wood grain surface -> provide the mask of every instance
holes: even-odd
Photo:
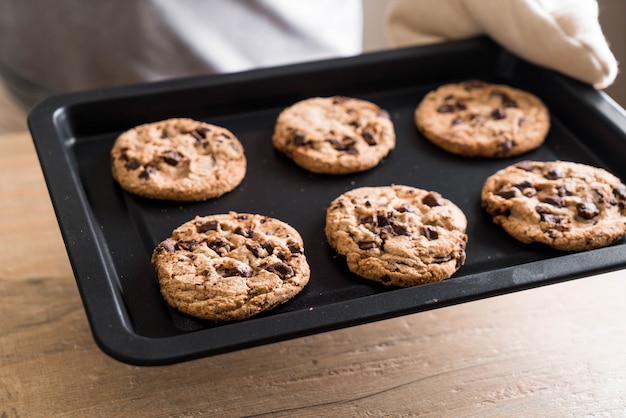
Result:
[[[469,417],[588,416],[609,417],[626,416],[626,272],[619,271],[421,313],[169,366],[143,368],[124,364],[107,356],[94,344],[31,140],[27,133],[0,136],[0,417],[97,417],[130,416],[162,417],[233,416],[309,417],[330,416],[406,416]]]

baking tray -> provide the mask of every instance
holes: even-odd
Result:
[[[521,60],[488,39],[482,37],[457,42],[379,52],[350,57],[223,75],[189,78],[56,96],[39,104],[30,112],[28,122],[93,335],[102,350],[122,362],[139,365],[169,364],[460,303],[622,268],[626,263],[626,244],[623,240],[610,247],[579,253],[560,252],[540,245],[525,245],[505,234],[480,208],[480,190],[485,179],[497,170],[523,159],[576,161],[605,168],[626,179],[626,115],[608,96],[572,79]],[[154,247],[179,225],[195,216],[232,211],[261,213],[286,221],[301,232],[312,273],[309,285],[290,302],[254,318],[216,325],[185,316],[169,308],[161,297],[149,257]],[[388,185],[394,183],[438,191],[458,205],[468,217],[467,263],[451,278],[442,282],[403,289],[385,287],[352,275],[324,238],[325,209],[333,198],[354,187]],[[248,172],[240,187],[220,198],[200,203],[153,201],[127,194],[111,179],[108,154],[117,134],[136,125],[173,117],[189,117],[226,127],[239,137],[247,152]],[[523,156],[501,160],[466,159],[446,153],[424,140],[413,124],[413,112],[423,95],[440,84],[469,79],[506,83],[532,92],[542,98],[552,113],[552,126],[544,146]],[[309,96],[346,95],[370,100],[389,111],[396,129],[397,147],[377,168],[353,175],[327,176],[308,173],[274,150],[271,140],[275,118],[284,107]]]

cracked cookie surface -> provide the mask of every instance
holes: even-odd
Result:
[[[488,83],[477,80],[443,85],[427,94],[416,108],[415,115],[416,126],[425,137],[434,144],[451,153],[466,157],[505,158],[528,152],[540,146],[544,141],[550,126],[549,112],[541,100],[530,93],[504,85]]]
[[[443,280],[452,276],[465,262],[467,239],[466,231],[467,221],[461,209],[438,193],[401,185],[356,188],[337,197],[327,209],[325,232],[329,244],[340,254],[344,255],[350,271],[362,277],[388,285],[406,287]]]
[[[186,118],[176,118],[137,126],[123,133],[117,138],[111,151],[111,165],[113,177],[126,191],[148,198],[181,201],[200,201],[221,196],[237,187],[245,176],[247,164],[243,147],[237,138],[228,130],[222,127]]]
[[[151,260],[157,274],[162,295],[169,305],[186,314],[211,321],[223,321],[243,319],[273,308],[291,299],[302,290],[309,281],[310,269],[304,253],[304,244],[300,235],[293,227],[277,219],[255,214],[232,213],[197,217],[175,229],[170,238],[165,239],[154,249]]]
[[[282,111],[277,119],[273,136],[273,143],[276,149],[285,154],[300,166],[314,173],[327,174],[345,174],[367,170],[376,166],[395,146],[395,132],[388,113],[369,101],[335,95],[334,97],[315,97],[298,102]]]
[[[483,186],[481,194],[482,207],[492,216],[494,222],[499,225],[510,235],[524,243],[540,242],[559,250],[580,251],[607,246],[621,239],[626,233],[626,186],[616,177],[603,169],[583,164],[563,161],[523,161],[500,170],[488,178]]]

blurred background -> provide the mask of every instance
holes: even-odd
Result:
[[[626,9],[626,0],[597,0],[599,7],[599,19],[605,35],[614,54],[619,62],[626,62]],[[384,26],[385,12],[391,0],[363,0],[364,17],[363,46],[365,52],[387,49],[390,47],[386,37]],[[15,104],[10,101],[4,90],[4,86],[0,83],[0,133],[25,130],[26,129],[24,113],[24,109],[18,109]],[[626,75],[619,73],[615,82],[605,90],[617,103],[626,109]]]
[[[604,32],[613,52],[620,63],[626,62],[626,0],[598,0],[600,12],[599,18]],[[363,0],[364,6],[364,34],[363,45],[365,51],[373,51],[388,48],[382,19],[389,0]],[[605,90],[608,94],[622,106],[626,108],[626,76],[620,72],[614,84]]]

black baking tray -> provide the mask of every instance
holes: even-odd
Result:
[[[120,361],[138,365],[168,364],[389,318],[623,268],[626,263],[625,239],[607,248],[577,253],[560,252],[541,245],[525,245],[505,234],[480,208],[480,190],[485,179],[497,170],[523,159],[575,161],[601,167],[626,179],[626,115],[604,92],[518,58],[485,37],[455,42],[385,51],[357,56],[230,74],[189,78],[55,96],[39,104],[30,112],[28,122],[93,335],[102,350]],[[291,301],[267,313],[246,320],[217,324],[194,319],[170,309],[162,299],[150,260],[151,252],[175,227],[196,216],[230,211],[260,213],[286,221],[301,232],[312,273],[309,285]],[[387,185],[395,183],[437,191],[456,203],[468,217],[467,262],[453,277],[442,282],[403,289],[385,287],[353,275],[327,245],[323,231],[326,207],[336,196],[354,187]],[[111,179],[108,154],[117,134],[136,125],[173,117],[189,117],[226,127],[239,137],[247,152],[248,172],[240,187],[220,198],[200,203],[154,201],[127,194]],[[471,79],[505,83],[532,92],[544,100],[551,112],[552,125],[544,146],[523,156],[501,160],[467,159],[448,154],[429,143],[419,134],[413,123],[414,109],[424,95],[439,84]],[[389,112],[396,128],[397,147],[378,167],[359,174],[336,176],[309,174],[273,149],[271,138],[275,120],[281,109],[309,96],[346,95],[373,101]]]

